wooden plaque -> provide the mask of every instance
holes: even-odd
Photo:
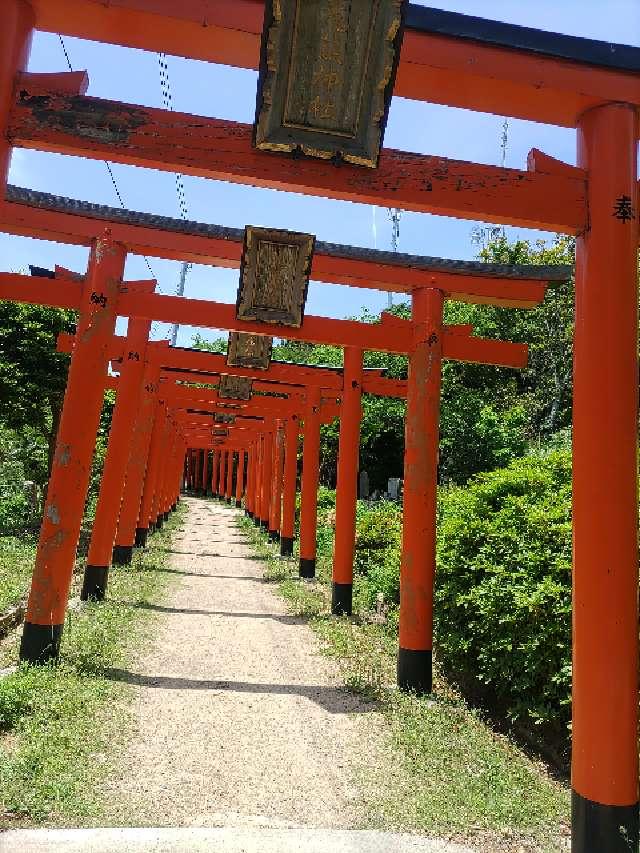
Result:
[[[248,378],[233,376],[222,373],[218,389],[219,398],[230,399],[250,400],[252,395],[252,380]]]
[[[285,152],[300,151],[306,155],[372,167],[377,167],[401,48],[405,0],[266,0],[254,135],[254,144],[258,149]]]
[[[224,437],[228,436],[229,432],[229,430],[228,429],[218,428],[214,428],[212,431],[212,435],[215,437]]]
[[[216,424],[234,424],[236,419],[234,415],[227,414],[221,413],[216,413],[214,419]]]
[[[237,304],[237,318],[297,327],[302,325],[315,242],[315,237],[308,234],[247,226],[245,232]]]
[[[227,363],[230,366],[249,368],[268,369],[271,361],[273,338],[259,335],[231,332],[229,336]]]

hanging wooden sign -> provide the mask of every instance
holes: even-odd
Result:
[[[247,226],[245,232],[237,305],[237,318],[243,320],[257,320],[263,322],[298,327],[302,325],[310,272],[316,237],[308,234]]]
[[[234,415],[220,413],[216,413],[214,420],[216,424],[234,424],[236,419]]]
[[[377,167],[401,48],[405,0],[266,0],[254,135],[254,144],[258,149],[285,152],[300,151],[306,155],[372,167]]]
[[[231,366],[247,368],[268,369],[271,361],[273,338],[259,335],[231,332],[229,338],[227,364]]]
[[[228,398],[244,400],[250,400],[252,395],[252,380],[248,378],[221,374],[218,389],[218,394],[220,398]]]

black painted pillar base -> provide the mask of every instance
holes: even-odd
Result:
[[[154,522],[150,521],[148,527],[148,535],[153,535],[154,531],[155,533],[156,526]]]
[[[33,664],[41,664],[57,660],[59,656],[63,625],[39,625],[24,621],[20,650],[20,660]]]
[[[171,507],[171,512],[175,512],[175,509],[176,511],[178,501],[177,501],[173,503]]]
[[[253,519],[253,513],[250,511],[246,509],[245,510],[245,514],[249,519]]]
[[[293,538],[287,537],[280,537],[280,555],[284,557],[289,557],[293,555],[294,546],[294,542]]]
[[[268,532],[268,524],[269,524],[268,520],[260,519],[259,522],[260,527],[264,530]]]
[[[269,528],[268,533],[269,540],[276,544],[279,543],[280,536],[279,531],[270,529]]]
[[[333,582],[332,587],[332,614],[339,616],[352,616],[352,600],[353,584],[342,584]]]
[[[103,601],[106,595],[109,567],[107,566],[99,566],[87,565],[85,569],[82,588],[80,597],[82,601]]]
[[[231,497],[227,497],[226,500],[227,504],[231,505],[233,503],[233,499]]]
[[[133,546],[116,545],[113,549],[112,556],[112,563],[115,565],[131,565],[133,554]]]
[[[432,650],[413,650],[400,648],[398,653],[397,666],[397,679],[399,688],[404,691],[409,691],[421,694],[431,693],[432,689]]]
[[[639,845],[639,808],[637,803],[632,806],[611,806],[594,802],[572,791],[572,853],[637,853]]]
[[[236,508],[240,509],[242,505],[241,501],[240,500],[236,500],[235,504],[236,506]]]
[[[148,528],[137,528],[135,535],[135,547],[145,547],[147,543],[148,535]]]
[[[169,519],[169,514],[168,512],[164,512],[163,515],[163,521],[166,523]]]
[[[155,524],[155,525],[156,530],[161,530],[163,526],[164,522],[164,519],[162,514],[160,514],[157,518]]]
[[[316,558],[302,558],[301,556],[299,566],[299,577],[308,579],[315,578],[316,572]]]

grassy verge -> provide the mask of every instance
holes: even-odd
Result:
[[[21,825],[78,822],[100,812],[93,793],[108,768],[107,755],[122,739],[127,708],[125,699],[131,688],[110,678],[108,671],[123,664],[135,646],[143,640],[152,617],[137,606],[161,592],[171,576],[160,571],[167,556],[163,553],[185,510],[179,508],[165,528],[154,536],[145,553],[137,553],[131,566],[113,569],[110,576],[108,600],[100,604],[87,604],[71,609],[65,628],[60,662],[57,666],[33,667],[23,665],[0,679],[0,829]],[[17,659],[18,636],[12,635],[0,648],[0,665],[7,666]]]
[[[263,535],[248,521],[241,523],[253,542],[257,555],[266,560],[265,577],[278,584],[279,591],[287,600],[292,613],[308,618],[323,642],[324,652],[338,663],[346,687],[377,698],[387,723],[389,754],[387,766],[370,771],[381,776],[365,787],[376,792],[375,799],[365,805],[365,825],[453,837],[480,843],[485,851],[532,851],[550,853],[567,849],[568,825],[568,790],[551,779],[542,764],[533,761],[508,738],[495,732],[478,712],[469,707],[436,670],[434,694],[424,698],[399,693],[394,687],[397,640],[375,614],[355,619],[338,619],[330,615],[330,549],[321,546],[318,562],[318,577],[315,584],[298,580],[296,560],[282,560]],[[320,531],[319,539],[322,546],[328,531]]]
[[[35,552],[36,542],[35,537],[27,535],[23,537],[8,536],[0,537],[0,616],[26,596],[28,589]]]

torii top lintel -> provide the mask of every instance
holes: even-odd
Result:
[[[640,49],[546,32],[409,4],[404,41],[394,93],[399,96],[571,127],[581,113],[601,103],[617,100],[640,105],[637,76],[640,71]],[[170,0],[80,0],[32,0],[38,29],[251,69],[258,68],[264,12],[263,0]]]
[[[239,268],[242,251],[243,230],[239,229],[182,220],[84,202],[8,185],[6,203],[0,203],[0,228],[8,233],[54,240],[58,242],[87,245],[106,227],[110,229],[113,239],[123,243],[133,253],[231,268]],[[446,293],[448,298],[479,304],[492,304],[507,307],[532,307],[543,301],[546,282],[568,280],[572,268],[564,266],[490,264],[394,253],[317,241],[310,278],[316,281],[409,294],[415,287],[434,286]]]

